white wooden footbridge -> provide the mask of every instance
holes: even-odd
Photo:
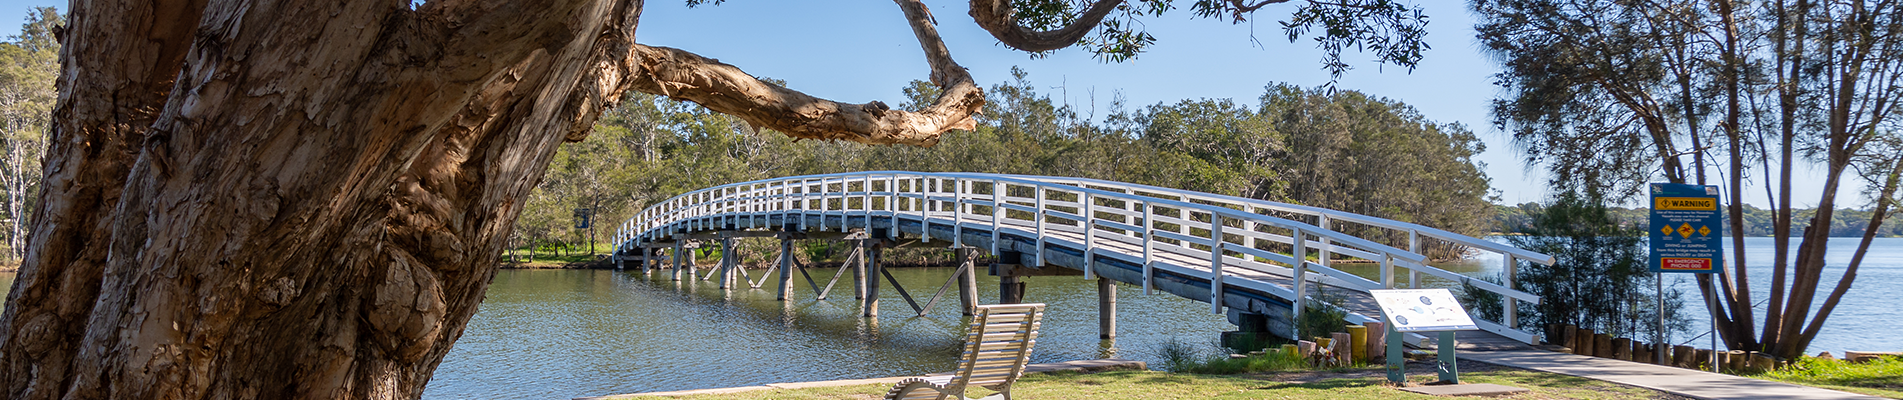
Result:
[[[1328,285],[1333,305],[1348,312],[1348,322],[1376,321],[1380,316],[1366,290],[1420,285],[1425,274],[1499,293],[1506,311],[1500,321],[1476,320],[1489,337],[1462,336],[1462,341],[1535,343],[1536,337],[1516,329],[1515,302],[1539,302],[1537,296],[1427,265],[1423,244],[1446,244],[1502,255],[1506,280],[1511,283],[1519,261],[1552,264],[1551,256],[1420,225],[1319,208],[1118,182],[1073,178],[970,173],[932,173],[882,171],[789,177],[730,184],[687,193],[649,207],[623,224],[615,238],[617,265],[655,270],[671,259],[675,279],[717,279],[721,288],[735,287],[743,277],[754,289],[770,282],[772,270],[756,281],[725,250],[719,267],[699,278],[688,248],[706,245],[732,246],[736,237],[775,237],[781,239],[781,255],[774,265],[781,300],[791,300],[795,261],[788,257],[794,239],[838,239],[859,245],[824,290],[807,274],[817,296],[823,299],[849,270],[866,316],[877,316],[881,274],[923,316],[956,282],[966,310],[975,304],[975,251],[999,256],[990,273],[1000,276],[1002,303],[1022,299],[1024,287],[1017,277],[1035,275],[1078,275],[1099,281],[1103,337],[1115,335],[1115,281],[1141,286],[1146,294],[1160,291],[1208,303],[1216,313],[1225,313],[1244,330],[1296,337],[1294,320],[1307,303],[1319,301],[1317,285]],[[879,249],[897,246],[929,246],[955,249],[965,262],[923,307],[880,269]],[[1379,264],[1378,282],[1342,271],[1334,266],[1347,262]],[[1396,286],[1397,273],[1406,273],[1408,285]],[[1409,335],[1410,345],[1425,338]]]

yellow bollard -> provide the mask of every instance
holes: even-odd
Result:
[[[1357,362],[1364,361],[1368,358],[1367,345],[1368,334],[1367,327],[1359,325],[1351,325],[1346,327],[1350,337],[1350,345],[1342,358],[1345,360],[1352,360]]]

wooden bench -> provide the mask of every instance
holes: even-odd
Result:
[[[997,391],[995,395],[986,398],[1010,399],[1010,387],[1022,374],[1035,341],[1045,308],[1043,303],[1027,304],[979,305],[970,326],[957,367],[951,375],[907,379],[894,386],[884,398],[888,400],[965,399],[964,392],[967,387],[976,386]]]

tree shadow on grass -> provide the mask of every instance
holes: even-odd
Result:
[[[1197,380],[1189,376],[1173,375],[1155,375],[1143,378],[1137,381],[1137,383],[1144,384],[1189,384],[1193,383]]]
[[[1555,374],[1536,373],[1519,371],[1503,371],[1482,375],[1482,379],[1501,381],[1518,384],[1542,387],[1575,387],[1601,385],[1618,385],[1606,382],[1587,378]]]
[[[1368,379],[1329,379],[1321,381],[1308,383],[1282,383],[1274,385],[1250,388],[1253,390],[1258,390],[1303,389],[1328,390],[1358,388],[1383,385],[1380,381]]]

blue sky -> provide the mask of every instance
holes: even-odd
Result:
[[[1141,21],[1158,42],[1137,60],[1113,64],[1101,62],[1082,51],[1067,48],[1040,60],[1001,46],[968,18],[965,1],[928,0],[952,55],[984,86],[1006,81],[1012,66],[1022,67],[1041,91],[1070,104],[1086,115],[1106,116],[1112,98],[1120,94],[1130,107],[1195,98],[1228,98],[1251,105],[1270,81],[1313,87],[1331,79],[1321,68],[1319,52],[1307,38],[1291,44],[1278,27],[1292,5],[1270,5],[1255,13],[1252,21],[1239,24],[1195,18],[1185,9]],[[687,9],[681,0],[648,1],[637,35],[644,44],[681,48],[737,66],[752,74],[786,80],[791,88],[842,102],[904,101],[899,88],[911,80],[925,79],[930,71],[898,7],[888,1],[807,1],[729,0],[722,5]],[[1486,104],[1500,92],[1489,80],[1499,67],[1473,41],[1473,19],[1462,0],[1420,1],[1430,17],[1428,40],[1432,48],[1415,71],[1375,64],[1371,55],[1352,53],[1343,57],[1357,68],[1341,77],[1336,86],[1403,101],[1437,122],[1462,122],[1486,142],[1487,151],[1478,157],[1505,204],[1539,201],[1547,195],[1540,170],[1525,168],[1509,138],[1490,127]],[[29,7],[49,4],[66,10],[64,2],[0,0],[0,15],[24,16]],[[1821,191],[1820,179],[1799,179],[1797,194]],[[1747,203],[1763,206],[1762,188],[1746,188]],[[1856,185],[1845,188],[1842,199],[1860,202]],[[17,34],[18,24],[0,22],[0,34]],[[1799,173],[1821,176],[1820,168],[1799,167]],[[1813,195],[1797,197],[1800,206],[1816,202]]]

